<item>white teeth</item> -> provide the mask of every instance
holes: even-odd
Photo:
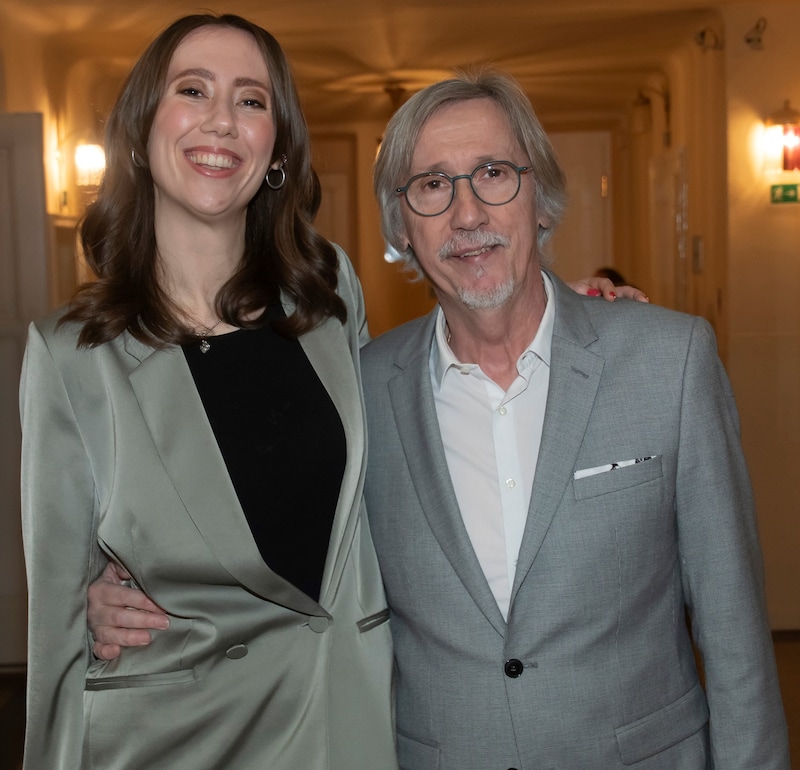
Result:
[[[461,257],[468,257],[477,256],[488,251],[491,247],[487,246],[478,250],[462,254]]]
[[[226,168],[230,169],[235,167],[235,163],[233,158],[229,156],[210,153],[190,153],[187,157],[195,164],[207,166],[214,168]]]

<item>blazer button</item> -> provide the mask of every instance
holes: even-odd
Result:
[[[326,631],[330,624],[329,618],[322,616],[310,616],[308,624],[311,630],[317,633],[322,633]]]
[[[520,660],[511,658],[504,665],[504,671],[506,675],[511,678],[516,678],[522,675],[524,667]]]
[[[246,656],[249,652],[248,648],[246,644],[236,644],[227,649],[225,653],[226,657],[233,660],[242,658]]]

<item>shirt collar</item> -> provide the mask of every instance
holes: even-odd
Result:
[[[450,368],[455,368],[461,371],[470,371],[478,366],[473,363],[464,363],[459,361],[454,354],[447,341],[448,334],[445,316],[439,305],[435,325],[435,332],[429,360],[431,372],[434,384],[437,388],[441,388],[443,378]],[[546,273],[542,272],[542,278],[547,299],[544,313],[535,336],[520,356],[517,363],[519,368],[523,358],[529,354],[537,355],[549,368],[551,356],[551,348],[554,324],[555,304],[552,300],[553,296],[553,288],[551,280]]]

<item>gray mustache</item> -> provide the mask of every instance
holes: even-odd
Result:
[[[464,232],[457,234],[452,237],[441,246],[438,252],[439,259],[443,260],[449,257],[456,252],[477,250],[497,245],[505,247],[509,245],[509,239],[502,234],[484,230],[478,231]]]

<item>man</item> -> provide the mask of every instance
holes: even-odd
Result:
[[[396,661],[398,747],[401,767],[419,770],[566,768],[789,768],[786,734],[763,598],[761,563],[748,476],[740,447],[734,400],[705,321],[638,303],[603,303],[573,294],[541,267],[541,245],[558,222],[564,207],[564,184],[552,149],[523,92],[506,76],[488,74],[438,83],[412,98],[391,120],[374,170],[385,235],[398,252],[420,267],[436,292],[439,309],[372,342],[361,354],[371,447],[365,499],[390,606]],[[686,609],[704,662],[707,695],[700,684],[685,616]]]
[[[396,661],[398,755],[403,770],[606,770],[634,766],[643,770],[789,770],[787,739],[763,595],[762,572],[752,497],[738,436],[738,420],[728,380],[716,355],[713,334],[704,320],[637,303],[606,303],[575,295],[542,266],[541,245],[559,222],[565,201],[563,177],[545,134],[520,88],[505,75],[485,74],[441,82],[412,97],[390,121],[376,165],[375,180],[387,240],[429,279],[440,305],[429,316],[398,328],[371,343],[361,354],[371,449],[365,496],[391,611]],[[692,638],[704,663],[705,691],[696,668]]]

